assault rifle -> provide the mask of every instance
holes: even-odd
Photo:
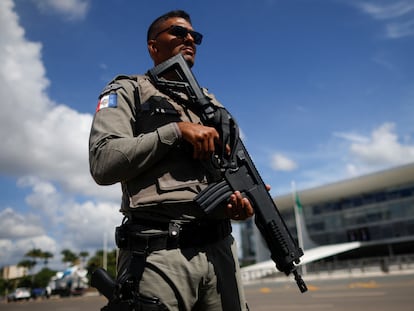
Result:
[[[239,136],[239,129],[235,120],[225,108],[216,106],[200,87],[187,63],[182,55],[178,54],[149,70],[147,74],[155,85],[162,91],[171,96],[177,96],[177,91],[185,93],[188,97],[187,107],[198,115],[203,124],[214,127],[219,133],[222,141],[218,153],[212,157],[213,166],[220,170],[223,179],[210,185],[196,196],[195,200],[205,213],[211,213],[216,207],[225,202],[235,190],[239,190],[244,196],[248,197],[255,211],[255,223],[264,238],[271,253],[271,258],[275,263],[278,270],[288,275],[292,273],[301,292],[307,291],[306,284],[298,273],[296,265],[300,263],[300,258],[303,254],[303,250],[297,246],[289,231],[253,162]],[[228,154],[225,149],[227,144],[232,151]],[[174,81],[166,78],[173,77]]]

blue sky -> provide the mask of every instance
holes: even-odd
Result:
[[[400,165],[414,162],[414,0],[264,0],[200,1],[66,0],[2,0],[0,4],[0,92],[1,96],[0,133],[2,144],[0,155],[0,265],[17,263],[28,249],[35,247],[54,253],[57,266],[63,247],[77,251],[101,249],[103,232],[107,233],[112,244],[113,227],[120,222],[119,206],[120,186],[102,187],[96,186],[89,175],[87,145],[90,126],[100,91],[111,78],[118,74],[143,73],[152,66],[145,43],[147,28],[154,18],[170,10],[180,8],[191,13],[194,28],[204,34],[203,44],[199,47],[194,71],[200,84],[208,88],[230,111],[238,121],[243,133],[245,143],[264,180],[272,186],[272,195],[288,194],[294,180],[298,191]]]

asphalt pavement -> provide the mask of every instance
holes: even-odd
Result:
[[[313,278],[305,279],[309,290],[301,295],[294,281],[289,282],[283,281],[270,281],[262,282],[245,286],[246,294],[251,311],[290,310],[308,310],[363,311],[414,311],[414,274],[401,274],[397,275],[377,275],[357,277],[337,278]]]
[[[251,311],[296,310],[307,310],[364,311],[414,311],[414,273],[407,274],[377,275],[368,275],[356,277],[328,277],[324,278],[308,276],[304,277],[309,290],[305,293],[300,293],[294,281],[286,277],[249,284],[245,286],[247,300]],[[73,311],[98,310],[107,303],[105,298],[94,293],[82,297],[54,298],[47,300],[36,300],[8,303],[0,302],[0,311]]]

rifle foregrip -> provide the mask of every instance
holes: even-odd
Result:
[[[275,246],[276,244],[279,250],[278,253],[286,255],[289,255],[290,249],[289,251],[289,247],[287,243],[287,236],[282,233],[281,230],[274,220],[272,220],[272,221],[268,223],[268,229],[270,232],[269,231],[267,235],[272,241],[270,241],[270,245]]]
[[[278,270],[284,272],[287,276],[291,273],[296,271],[296,267],[293,263],[299,263],[300,258],[303,254],[302,249],[297,246],[294,242],[289,233],[284,226],[279,226],[274,219],[266,224],[266,232],[261,232],[266,241],[271,252],[271,257],[276,264]],[[259,221],[257,224],[259,229],[263,228]]]

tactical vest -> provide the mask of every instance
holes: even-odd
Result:
[[[191,204],[174,204],[178,203],[191,203],[196,195],[208,185],[209,181],[215,180],[219,176],[212,168],[198,160],[192,158],[192,146],[183,140],[172,147],[168,155],[160,159],[149,169],[133,179],[122,182],[123,196],[122,212],[127,214],[131,212],[149,213],[154,217],[180,218],[184,214],[190,217],[199,217],[202,213]],[[116,79],[124,88],[133,92],[135,99],[135,107],[136,111],[134,127],[134,136],[150,133],[156,133],[159,128],[171,123],[183,121],[201,124],[200,118],[185,106],[169,96],[161,92],[152,84],[147,76],[134,76],[128,77],[123,76]],[[214,104],[221,106],[212,95],[203,90],[206,95],[210,97]],[[185,103],[184,94],[179,94]],[[187,212],[181,209],[188,208]]]

